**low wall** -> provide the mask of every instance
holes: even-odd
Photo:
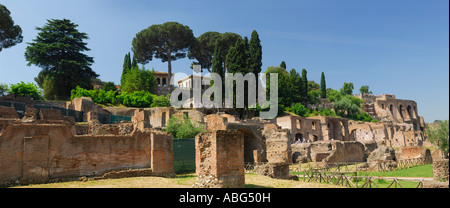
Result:
[[[106,135],[102,136],[82,135],[76,135],[74,124],[68,123],[55,124],[15,123],[10,125],[0,136],[0,185],[5,186],[13,184],[42,183],[55,178],[70,178],[84,176],[93,176],[100,175],[108,171],[129,168],[151,168],[155,172],[173,172],[173,164],[172,136],[162,132],[134,130],[131,135]]]

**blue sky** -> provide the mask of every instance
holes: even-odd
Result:
[[[305,67],[308,72],[308,79],[320,83],[320,72],[325,72],[327,86],[337,90],[342,87],[344,82],[353,82],[355,86],[354,94],[363,85],[369,85],[374,94],[395,94],[398,99],[416,100],[419,113],[428,123],[437,119],[444,120],[449,118],[449,2],[445,0],[329,0],[261,1],[251,0],[203,1],[100,0],[0,0],[11,11],[13,19],[23,30],[24,41],[20,44],[0,52],[0,83],[14,84],[21,81],[32,82],[41,69],[34,66],[27,66],[24,56],[25,48],[37,35],[36,27],[42,27],[48,19],[69,19],[79,25],[78,29],[88,34],[90,39],[86,41],[91,51],[85,53],[94,58],[93,70],[98,73],[103,81],[119,82],[121,74],[124,55],[131,51],[131,42],[135,34],[153,24],[161,24],[168,21],[176,21],[190,27],[197,37],[206,31],[233,32],[249,37],[254,29],[258,31],[263,49],[263,71],[269,66],[279,65],[284,59],[288,69],[295,68],[298,72]],[[183,72],[189,75],[191,59],[185,58],[172,63],[174,72]],[[167,71],[167,63],[163,63],[158,59],[154,59],[145,68],[160,71]]]

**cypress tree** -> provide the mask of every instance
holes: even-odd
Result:
[[[284,68],[285,70],[287,66],[286,65],[285,61],[282,61],[280,65],[280,67]]]
[[[301,89],[302,96],[301,94],[302,100],[302,104],[306,106],[306,105],[308,102],[308,86],[307,73],[306,69],[302,69],[302,78],[301,76],[302,84],[302,91]]]
[[[131,61],[130,69],[133,68],[137,67],[137,59],[135,55],[133,53],[132,63]],[[131,58],[130,55],[131,54],[128,54],[129,58]]]
[[[243,76],[244,75],[249,72],[250,72],[250,68],[248,66],[247,53],[245,49],[245,43],[243,39],[239,39],[236,43],[235,45],[230,48],[226,57],[227,63],[226,61],[226,66],[229,73],[243,73]]]
[[[259,36],[256,30],[253,30],[250,41],[249,46],[249,51],[250,61],[249,66],[252,72],[256,74],[255,75],[259,74],[261,72],[262,62],[262,47],[260,41]]]
[[[130,53],[127,53],[124,58],[123,69],[121,79],[121,85],[124,85],[124,80],[125,80],[124,78],[126,77],[124,77],[126,73],[130,70],[132,66],[131,64]]]
[[[326,84],[324,72],[322,72],[321,77],[320,90],[321,88],[321,98],[326,98]]]

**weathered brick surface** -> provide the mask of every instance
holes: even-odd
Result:
[[[220,183],[220,187],[229,188],[243,188],[245,183],[244,164],[244,134],[235,130],[217,130],[215,131],[202,133],[196,136],[195,142],[196,150],[196,174],[204,176],[211,175],[215,178],[217,178]]]
[[[433,163],[433,176],[435,180],[443,180],[448,181],[449,179],[449,160],[447,159],[443,159],[439,160],[434,160]]]
[[[17,119],[18,117],[18,115],[15,109],[16,108],[10,107],[0,106],[0,118],[10,118]]]
[[[173,172],[172,136],[159,131],[134,131],[129,135],[76,135],[74,124],[69,123],[53,124],[31,123],[12,123],[0,136],[0,185],[13,184],[17,181],[24,183],[39,183],[56,178],[68,178],[84,176],[97,176],[109,171],[127,168],[150,168],[157,173]]]

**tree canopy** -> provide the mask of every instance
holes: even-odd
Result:
[[[136,34],[136,35],[132,42],[132,50],[138,63],[146,64],[154,58],[161,59],[162,62],[168,62],[168,69],[169,81],[172,77],[172,69],[171,62],[181,58],[185,58],[187,52],[192,45],[195,39],[192,31],[189,27],[176,22],[167,22],[165,23],[152,25]],[[169,84],[169,91],[171,88],[171,84]]]
[[[22,42],[23,41],[22,30],[20,26],[16,25],[14,25],[14,20],[13,22],[11,15],[10,17],[10,12],[4,5],[0,4],[0,52],[4,49],[11,47]]]
[[[344,83],[344,84],[342,88],[340,89],[340,93],[343,95],[352,95],[354,87],[352,82],[349,83],[345,82]]]
[[[194,41],[190,50],[187,55],[191,59],[196,59],[203,69],[207,69],[211,73],[212,61],[216,44],[217,40],[222,36],[219,32],[211,31],[204,33],[194,40]]]
[[[43,69],[38,77],[41,81],[50,76],[54,82],[52,86],[55,93],[52,97],[46,99],[66,99],[70,97],[71,90],[78,86],[88,89],[92,88],[91,80],[99,76],[90,67],[94,61],[92,57],[90,57],[83,53],[90,50],[84,40],[88,38],[87,34],[78,31],[78,26],[67,19],[60,20],[58,19],[49,19],[43,28],[35,27],[39,32],[37,37],[26,47],[25,57],[28,62],[28,66],[35,65]],[[44,89],[44,91],[51,89]]]

